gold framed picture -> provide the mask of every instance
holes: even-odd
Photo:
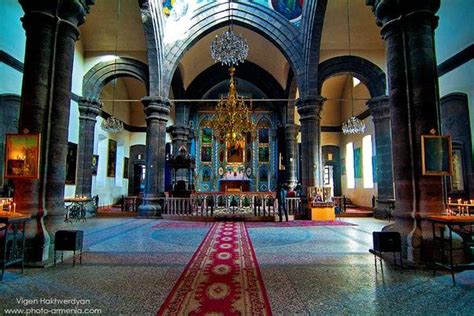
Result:
[[[422,175],[429,176],[452,176],[452,148],[450,136],[422,135],[421,137],[422,171]]]
[[[33,134],[6,134],[5,159],[5,168],[4,177],[10,179],[36,179],[39,177],[40,149],[40,135],[38,132]]]

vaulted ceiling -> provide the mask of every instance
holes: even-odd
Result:
[[[100,0],[92,7],[85,24],[81,26],[81,42],[86,59],[93,56],[112,53],[117,49],[119,55],[135,58],[147,63],[147,53],[140,9],[137,0]],[[384,45],[380,35],[380,30],[375,24],[375,19],[369,7],[365,5],[365,0],[328,0],[321,41],[321,61],[337,56],[349,54],[348,15],[349,11],[350,29],[351,53],[370,59],[382,68],[384,63]],[[247,28],[235,26],[236,33],[240,34],[247,39],[250,49],[248,60],[257,65],[273,76],[283,90],[287,87],[290,67],[285,57],[272,43],[257,33]],[[211,41],[217,34],[221,34],[226,28],[221,28],[201,38],[193,47],[188,50],[180,62],[179,68],[185,89],[203,72],[214,64],[210,56],[209,47]],[[328,93],[332,96],[342,95],[343,84],[331,84],[325,88],[332,87]],[[128,90],[131,98],[136,98],[139,88],[130,86]],[[136,82],[129,82],[124,84],[136,85]],[[120,2],[120,10],[118,15],[118,6]],[[337,88],[341,91],[332,91]]]

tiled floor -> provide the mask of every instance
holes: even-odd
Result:
[[[385,283],[379,274],[375,274],[372,255],[367,251],[372,245],[371,232],[382,228],[387,223],[370,218],[344,219],[359,226],[265,228],[248,228],[256,254],[273,312],[278,315],[308,314],[315,315],[404,315],[474,315],[474,272],[464,272],[457,274],[457,287],[452,287],[450,275],[442,273],[434,278],[431,271],[409,270],[400,271],[385,265]],[[14,270],[8,270],[0,287],[0,315],[6,314],[5,308],[65,308],[101,309],[103,315],[154,315],[176,282],[179,276],[209,229],[205,227],[155,227],[157,220],[123,218],[119,219],[101,218],[68,226],[85,230],[86,251],[83,265],[74,267],[68,262],[54,268],[42,269],[27,269],[23,276]],[[87,300],[80,302],[65,302],[39,301],[42,299],[66,299]],[[28,305],[23,299],[37,299]]]

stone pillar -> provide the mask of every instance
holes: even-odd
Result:
[[[146,136],[146,172],[145,195],[143,204],[139,208],[139,216],[150,217],[148,216],[161,217],[161,206],[157,198],[163,197],[164,188],[165,168],[166,124],[169,118],[170,108],[170,104],[168,100],[160,97],[146,97],[142,99],[146,116],[147,127]]]
[[[306,191],[308,187],[318,186],[322,186],[322,170],[321,147],[321,134],[320,115],[325,99],[321,95],[310,99],[299,100],[298,105],[298,111],[300,115],[302,147],[302,173],[301,178],[303,195],[306,195]]]
[[[292,191],[296,186],[298,181],[297,174],[297,158],[298,160],[297,151],[297,137],[299,130],[299,126],[295,124],[286,124],[285,129],[285,135],[286,141],[285,143],[286,147],[285,168],[286,182]]]
[[[177,156],[182,145],[189,153],[188,148],[188,142],[189,128],[188,124],[189,118],[189,105],[186,103],[175,103],[175,112],[176,116],[175,119],[176,125],[168,127],[167,132],[171,133],[172,145],[172,152],[173,156]],[[188,171],[184,169],[178,169],[176,173],[176,181],[185,181],[187,185],[189,181]],[[175,176],[173,173],[171,177]]]
[[[19,128],[19,132],[41,133],[41,152],[39,174],[39,179],[15,181],[15,198],[19,211],[33,215],[36,222],[28,225],[26,257],[27,261],[44,261],[48,259],[50,238],[44,224],[44,216],[48,215],[48,229],[52,234],[56,229],[57,223],[62,222],[65,211],[64,204],[65,172],[68,141],[69,110],[70,108],[72,72],[75,44],[79,36],[78,26],[84,22],[84,17],[93,1],[89,0],[73,0],[65,2],[53,1],[19,0],[25,13],[22,20],[26,35],[26,46],[24,64],[21,113]]]
[[[383,200],[394,199],[393,188],[392,159],[390,113],[390,106],[388,96],[380,96],[372,99],[367,102],[368,107],[373,118],[375,130],[376,165],[377,181],[378,199]],[[378,203],[374,211],[374,216],[378,218],[385,218],[389,209],[389,204]]]
[[[178,125],[173,125],[175,126],[170,126],[168,127],[167,132],[171,133],[172,145],[172,150],[173,148],[172,154],[175,156],[179,154],[179,150],[183,145],[188,151],[187,144],[188,142],[189,128],[188,126]]]
[[[92,181],[92,172],[91,163],[93,158],[95,126],[97,117],[101,111],[101,102],[97,100],[93,100],[88,98],[80,98],[79,103],[79,134],[78,155],[77,174],[76,195],[91,197]]]
[[[429,215],[440,214],[444,212],[442,181],[441,176],[423,176],[421,164],[421,135],[428,134],[433,129],[439,132],[438,107],[438,85],[437,66],[434,43],[434,31],[439,21],[435,14],[440,5],[440,0],[413,1],[409,0],[367,0],[367,4],[372,6],[377,18],[377,24],[382,27],[382,35],[386,45],[392,137],[393,172],[396,202],[394,215],[395,224],[385,229],[400,231],[407,257],[410,261],[421,261],[430,260],[432,253],[432,237],[431,224],[424,219]]]

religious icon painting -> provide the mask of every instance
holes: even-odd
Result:
[[[201,143],[204,144],[212,144],[212,129],[208,127],[206,127],[202,129],[201,134]]]
[[[247,167],[246,170],[246,174],[248,178],[249,176],[249,179],[252,175],[252,168],[251,167]]]
[[[227,162],[230,163],[243,163],[244,161],[244,149],[245,145],[242,140],[234,145],[229,145],[227,149]]]
[[[268,144],[269,142],[269,129],[267,128],[260,128],[258,131],[258,140],[260,144]]]
[[[259,147],[258,150],[258,161],[261,162],[269,162],[269,148],[267,147]]]
[[[115,140],[109,139],[108,150],[108,154],[107,173],[107,177],[115,177],[116,160],[117,150],[117,143]]]
[[[93,155],[92,158],[91,168],[92,170],[92,175],[95,176],[97,175],[97,171],[99,159],[99,155]]]
[[[16,179],[35,179],[39,177],[40,143],[40,134],[6,134],[5,147],[5,165],[4,174],[5,178]]]
[[[259,171],[259,180],[262,181],[268,181],[268,171],[266,167],[261,167]]]
[[[128,179],[129,177],[129,159],[128,157],[124,157],[124,162],[123,173],[123,177],[124,179]]]
[[[301,18],[303,5],[305,0],[269,0],[270,7],[287,18],[289,21],[295,22]]]
[[[455,191],[460,192],[464,191],[464,178],[463,163],[462,150],[460,149],[453,149],[452,151],[452,155],[451,159],[452,163],[452,175],[450,179],[450,191]]]
[[[211,181],[211,169],[209,168],[204,168],[202,174],[202,180],[203,182],[207,182]]]
[[[219,151],[219,160],[222,164],[224,162],[225,158],[225,149],[223,148],[222,147]]]
[[[76,180],[76,175],[77,153],[77,144],[69,142],[68,143],[68,151],[66,159],[66,176],[65,183],[68,184],[75,184]]]
[[[201,162],[212,162],[212,147],[208,146],[202,146],[201,149]]]

